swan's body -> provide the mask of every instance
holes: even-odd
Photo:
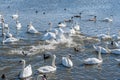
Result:
[[[56,39],[56,34],[52,32],[46,32],[48,33],[44,34],[42,40],[47,40]]]
[[[104,18],[103,21],[106,22],[112,22],[113,21],[112,14],[110,18]]]
[[[69,56],[65,57],[62,57],[62,64],[66,67],[72,67],[73,65],[72,61],[69,59]]]
[[[6,37],[9,38],[13,36],[9,31],[9,27],[5,27],[7,28]]]
[[[111,53],[114,54],[120,54],[120,49],[111,49]]]
[[[97,64],[102,63],[103,59],[102,61],[101,52],[101,48],[100,46],[100,50],[98,54],[98,58],[88,58],[84,60],[84,64]]]
[[[67,26],[65,22],[64,23],[60,23],[59,22],[58,27],[66,27]]]
[[[120,37],[116,35],[112,35],[112,39],[116,41],[119,40],[120,40]]]
[[[98,52],[100,52],[101,49],[101,53],[107,54],[105,53],[110,53],[110,51],[106,46],[106,48],[99,46],[97,46],[93,45],[93,48]]]
[[[19,41],[19,39],[15,38],[12,36],[8,38],[5,39],[5,34],[4,32],[3,41],[1,42],[5,43],[9,43]]]
[[[13,14],[12,17],[14,20],[17,20],[19,16],[17,13],[15,14]]]
[[[74,28],[72,26],[71,28],[67,27],[65,28],[63,28],[64,33],[71,34],[76,34],[76,32]]]
[[[117,42],[113,41],[111,41],[110,45],[115,48],[120,48],[120,46]]]
[[[109,35],[103,34],[99,34],[101,35],[98,35],[98,37],[101,41],[103,39],[104,40],[113,38]]]
[[[56,71],[55,61],[56,57],[54,54],[53,57],[52,66],[44,66],[37,69],[39,73],[48,73]]]
[[[34,27],[31,22],[28,26],[27,32],[30,33],[34,34],[39,33]]]
[[[80,29],[80,26],[78,24],[74,24],[76,25],[72,27],[77,31],[81,30]]]
[[[16,21],[16,26],[17,30],[20,30],[22,26],[20,22],[18,21]]]
[[[31,65],[29,65],[25,67],[25,60],[23,60],[19,61],[23,63],[23,68],[21,72],[20,71],[20,76],[18,77],[22,78],[26,78],[31,76],[32,74],[32,70]]]

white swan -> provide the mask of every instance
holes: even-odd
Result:
[[[30,21],[30,24],[28,25],[27,32],[30,33],[34,34],[39,33],[34,27]]]
[[[97,64],[102,63],[103,59],[102,61],[101,50],[101,46],[100,48],[99,46],[100,50],[98,53],[98,58],[88,58],[84,60],[84,64],[92,64],[90,65],[94,64]]]
[[[120,54],[120,49],[111,49],[111,53],[114,54]]]
[[[98,52],[100,52],[101,49],[101,53],[105,53],[104,54],[112,52],[110,50],[110,48],[109,50],[106,44],[106,48],[99,46],[97,46],[93,45],[93,48]]]
[[[98,35],[97,35],[100,40],[112,39],[113,38],[109,35],[104,34],[100,34]]]
[[[110,45],[115,48],[120,48],[120,46],[117,42],[113,41],[111,41]]]
[[[81,30],[80,29],[80,26],[77,24],[76,24],[72,27],[77,31]]]
[[[17,20],[19,16],[18,13],[12,15],[13,20]]]
[[[3,38],[2,43],[9,43],[19,41],[19,39],[15,38],[11,35],[9,38],[5,38],[6,36],[5,35],[7,34],[3,33]]]
[[[110,18],[104,18],[103,21],[106,22],[112,22],[113,20],[113,16],[111,14]]]
[[[31,76],[32,74],[32,69],[30,63],[27,67],[25,61],[25,60],[22,59],[20,62],[23,64],[22,72],[21,70],[19,77],[22,78],[26,78]]]
[[[66,67],[72,67],[73,65],[72,61],[69,59],[70,55],[66,56],[68,57],[62,57],[62,64]]]
[[[7,29],[6,36],[8,38],[12,37],[12,35],[9,31],[9,27],[8,24],[4,24],[3,22],[4,26],[4,29]]]
[[[119,40],[120,40],[120,36],[114,35],[112,35],[112,40],[116,41]]]
[[[44,34],[42,40],[47,40],[56,39],[56,34],[52,32],[46,32],[48,33]]]
[[[56,57],[54,54],[53,57],[52,66],[44,66],[37,69],[38,72],[41,73],[48,73],[56,71],[55,61]]]
[[[20,30],[22,26],[20,22],[17,20],[16,22],[16,26],[17,30]]]
[[[63,23],[59,23],[58,26],[59,27],[66,27],[67,25],[64,21]]]

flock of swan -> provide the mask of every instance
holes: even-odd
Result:
[[[93,45],[94,50],[98,52],[98,58],[94,57],[92,58],[88,58],[83,61],[84,64],[91,64],[89,65],[99,64],[103,62],[102,56],[101,54],[103,53],[108,54],[106,53],[120,54],[120,46],[118,42],[116,41],[120,39],[118,36],[114,35],[112,36],[104,34],[101,34],[97,36],[101,43],[102,45],[102,40],[110,39],[113,41],[107,42],[105,47],[103,47],[99,45]],[[49,40],[54,40],[58,42],[65,41],[67,39],[65,35],[66,33],[68,37],[69,36],[70,36],[74,34],[80,33],[80,26],[76,23],[74,23],[74,25],[70,27],[67,27],[67,23],[65,22],[71,22],[73,18],[72,16],[70,20],[64,20],[64,21],[59,23],[58,26],[59,27],[54,29],[52,28],[50,27],[52,27],[52,23],[49,23],[50,28],[49,28],[44,35],[43,34],[42,40],[46,41]],[[4,18],[1,14],[0,17],[0,22],[2,26],[2,34],[3,38],[2,43],[14,42],[19,41],[19,39],[14,37],[13,36],[9,31],[9,27],[8,24],[5,23]],[[56,54],[52,55],[53,60],[52,61],[52,65],[39,67],[37,70],[38,73],[46,74],[47,73],[55,72],[57,70],[57,66],[55,65],[56,55],[54,55]],[[24,59],[20,60],[20,63],[24,64],[23,65],[22,70],[19,75],[20,78],[26,78],[32,76],[33,72],[32,71],[32,65],[30,65],[30,64],[26,66],[26,63]],[[62,65],[69,68],[73,67],[73,63],[71,59],[70,60],[71,55],[69,53],[69,55],[62,57],[61,61]],[[39,34],[41,33],[37,30],[35,28],[32,24],[32,23],[31,21],[29,25],[27,25],[27,32],[33,34]],[[18,14],[14,14],[13,16],[12,14],[12,19],[16,21],[16,30],[20,30],[22,27],[22,26],[18,19],[19,17],[19,15]],[[107,22],[111,22],[113,21],[112,19],[112,15],[111,18],[107,18],[103,19],[103,21]],[[98,16],[94,16],[93,18],[89,19],[89,21],[96,21],[96,17]],[[74,17],[77,17],[81,18],[81,12],[79,15],[75,15]],[[108,45],[115,47],[113,48],[109,49]],[[45,56],[44,54],[44,58],[48,58]],[[115,60],[119,61],[118,59]],[[7,30],[7,32],[4,31]],[[24,55],[24,52],[23,53]],[[48,56],[49,58],[49,55]]]

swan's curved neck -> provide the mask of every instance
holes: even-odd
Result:
[[[53,57],[52,64],[53,67],[56,67],[55,62],[56,57]]]
[[[25,59],[23,62],[23,69],[24,69],[26,64]]]
[[[101,48],[100,46],[100,51],[98,53],[98,59],[102,60],[101,52]]]

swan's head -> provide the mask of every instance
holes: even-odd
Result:
[[[21,63],[25,63],[25,61],[26,60],[22,59],[18,62]]]
[[[56,55],[54,53],[53,58],[56,59]]]

